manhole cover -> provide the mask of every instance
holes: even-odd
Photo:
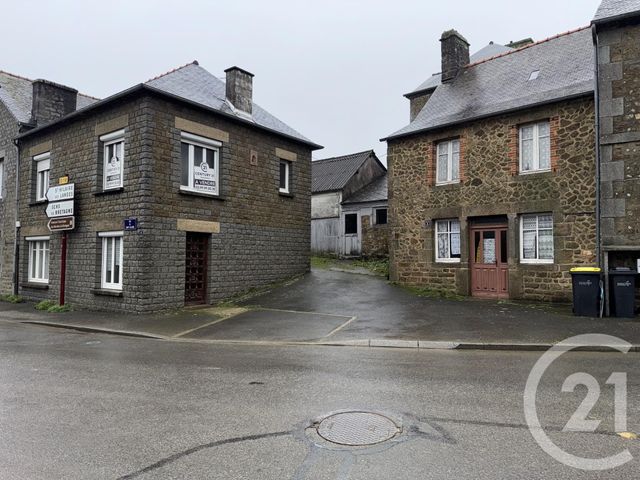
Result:
[[[378,444],[394,437],[401,431],[397,424],[390,419],[380,414],[368,412],[345,412],[332,415],[322,420],[317,427],[317,432],[321,437],[330,442],[342,445],[353,446],[362,446]]]

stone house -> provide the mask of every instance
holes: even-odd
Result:
[[[45,212],[47,188],[67,179],[75,185],[75,229],[67,234],[66,299],[68,303],[100,309],[134,312],[148,312],[216,301],[303,273],[309,270],[311,154],[318,146],[252,102],[252,74],[236,67],[227,69],[225,83],[194,62],[68,114],[52,122],[20,134],[16,139],[20,151],[19,188],[19,293],[30,298],[58,299],[60,294],[62,233],[49,233]],[[60,90],[53,92],[73,103],[73,93]],[[54,110],[63,104],[50,102]]]
[[[595,209],[596,187],[594,76],[594,57],[590,28],[582,28],[472,62],[469,55],[469,44],[456,30],[446,32],[441,36],[442,72],[430,88],[420,88],[408,95],[411,103],[410,124],[385,138],[388,145],[390,244],[390,276],[396,282],[465,295],[559,301],[568,300],[571,294],[571,267],[596,263]]]
[[[15,181],[18,151],[14,139],[23,132],[52,122],[61,116],[94,103],[98,99],[79,93],[73,89],[45,80],[32,80],[0,70],[0,293],[18,293],[14,266],[16,247],[15,241],[16,237],[15,233],[16,223],[19,219],[16,213],[16,185]],[[52,109],[46,99],[51,97],[59,105]],[[68,96],[56,98],[56,92],[69,92]],[[72,101],[64,102],[67,98]]]
[[[598,234],[604,268],[607,273],[610,267],[628,267],[640,269],[640,0],[603,0],[592,23],[593,35],[597,58],[597,83],[598,115],[597,119],[599,167],[598,176],[599,209]]]
[[[361,256],[383,256],[387,254],[387,170],[372,150],[352,154],[313,161],[312,168],[311,248],[313,253],[352,257]]]

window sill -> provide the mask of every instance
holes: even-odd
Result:
[[[94,196],[99,196],[115,194],[124,192],[124,187],[121,187],[117,188],[99,191],[94,193]]]
[[[179,194],[183,195],[203,197],[204,198],[208,198],[223,201],[227,198],[221,195],[211,194],[200,192],[183,187],[180,187]]]
[[[32,206],[36,206],[43,205],[47,203],[47,200],[38,200],[36,201],[30,202],[29,204],[30,208]]]
[[[520,259],[520,265],[525,266],[536,266],[547,267],[555,265],[553,260],[549,261],[528,261]]]
[[[21,282],[20,285],[21,287],[26,288],[40,290],[47,290],[49,289],[49,285],[48,283],[28,282]]]
[[[462,260],[458,259],[436,259],[435,262],[437,264],[447,265],[451,265],[460,264]]]
[[[93,288],[95,289],[91,289],[91,293],[95,295],[104,296],[119,297],[123,297],[123,292],[120,290],[114,290],[99,288]]]
[[[294,198],[294,195],[292,193],[288,192],[279,191],[279,196],[287,198]]]

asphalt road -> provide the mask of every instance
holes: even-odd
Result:
[[[538,410],[542,425],[557,444],[573,454],[598,458],[627,449],[636,458],[619,469],[601,472],[586,472],[562,465],[542,451],[526,428],[523,411],[523,390],[528,374],[540,353],[402,350],[335,347],[278,347],[216,346],[81,333],[30,325],[0,324],[0,479],[336,479],[603,479],[638,478],[640,440],[626,440],[613,433],[613,388],[604,382],[614,370],[628,373],[628,430],[640,432],[640,385],[638,377],[638,354],[574,353],[564,355],[546,372],[538,392]],[[313,419],[343,409],[370,410],[385,413],[403,429],[394,439],[369,448],[346,448],[323,441],[312,426]],[[600,381],[602,393],[589,418],[603,420],[596,433],[562,433],[563,427],[585,396],[584,386],[571,393],[560,393],[566,376],[579,371],[588,372]]]

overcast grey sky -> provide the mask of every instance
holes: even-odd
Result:
[[[408,101],[402,96],[440,68],[440,33],[454,27],[468,39],[473,53],[491,41],[503,43],[531,36],[536,40],[589,24],[600,0],[537,0],[533,2],[514,2],[510,0],[472,0],[436,1],[392,0],[383,1],[327,0],[314,2],[298,0],[237,1],[175,0],[113,0],[109,2],[89,0],[3,1],[3,39],[0,45],[0,69],[32,78],[44,78],[75,87],[85,93],[103,98],[195,59],[209,71],[222,78],[224,69],[235,64],[254,73],[254,101],[326,149],[314,153],[316,159],[374,148],[384,160],[387,146],[377,140],[408,123]]]

